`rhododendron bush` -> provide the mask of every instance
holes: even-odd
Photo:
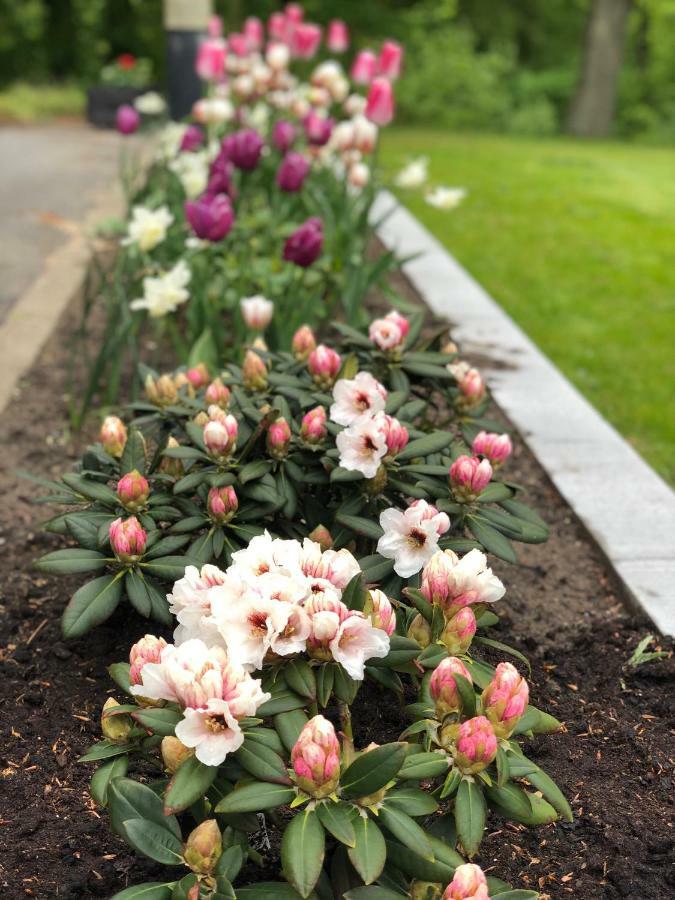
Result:
[[[107,334],[88,392],[107,370],[116,391],[122,341],[134,346],[144,316],[161,322],[181,361],[169,372],[138,364],[143,394],[103,420],[99,435],[72,470],[51,481],[44,501],[62,507],[46,526],[67,544],[37,561],[44,572],[85,576],[62,614],[64,637],[78,638],[114,614],[123,599],[156,627],[128,636],[129,656],[109,668],[115,686],[100,715],[102,738],[81,759],[96,766],[90,792],[117,835],[146,857],[175,871],[171,879],[125,888],[115,900],[254,898],[532,900],[538,893],[509,886],[474,863],[486,828],[495,815],[529,827],[573,818],[569,804],[552,779],[525,754],[532,735],[553,735],[562,723],[530,703],[527,659],[501,639],[499,610],[510,598],[491,558],[518,563],[517,543],[546,541],[548,529],[508,475],[513,440],[489,415],[487,385],[444,333],[425,330],[423,314],[406,315],[394,292],[383,290],[396,307],[372,317],[363,301],[394,261],[365,259],[372,188],[370,162],[378,131],[393,114],[392,84],[401,69],[402,49],[392,41],[355,55],[350,70],[353,92],[344,67],[331,60],[312,64],[323,32],[291,3],[266,24],[249,17],[240,33],[223,36],[215,22],[196,63],[209,88],[194,110],[194,122],[172,127],[161,137],[160,156],[134,201],[109,289],[116,339]],[[374,703],[387,705],[401,720],[375,742],[361,741],[361,725]],[[325,33],[328,50],[341,56],[350,45],[346,23],[334,20]],[[306,84],[289,72],[293,58],[310,73]]]

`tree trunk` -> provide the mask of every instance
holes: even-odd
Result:
[[[600,137],[608,135],[614,116],[619,74],[622,62],[628,14],[632,0],[593,0],[586,31],[580,79],[575,95],[571,103],[568,120],[568,131],[575,135]]]

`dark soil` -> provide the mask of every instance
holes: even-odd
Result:
[[[551,898],[662,900],[675,895],[672,862],[672,692],[675,670],[672,657],[627,673],[625,662],[650,625],[624,612],[622,595],[600,553],[525,447],[519,443],[508,473],[527,488],[528,501],[548,519],[552,533],[548,544],[520,549],[522,566],[495,565],[509,589],[498,610],[503,618],[503,638],[525,652],[533,663],[532,700],[566,723],[563,733],[536,739],[527,751],[553,776],[571,799],[576,822],[532,830],[491,819],[479,862],[515,885],[537,887]],[[60,540],[39,530],[45,510],[30,503],[42,488],[17,477],[19,468],[48,478],[58,474],[75,458],[84,438],[66,432],[65,369],[76,312],[70,311],[0,421],[2,444],[0,550],[3,577],[0,592],[0,622],[3,638],[0,665],[0,897],[73,898],[108,897],[129,883],[173,877],[173,872],[137,856],[108,831],[105,812],[97,809],[87,793],[91,768],[75,761],[99,735],[99,713],[110,686],[105,666],[126,657],[130,644],[147,630],[147,624],[124,607],[115,618],[85,638],[65,645],[58,634],[61,610],[79,580],[41,576],[29,568],[35,557],[60,545]],[[354,709],[357,743],[395,739],[405,720],[388,695],[375,697],[375,687],[364,689]],[[275,877],[272,858],[264,876]]]

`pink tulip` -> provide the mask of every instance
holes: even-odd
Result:
[[[126,136],[132,134],[138,130],[140,123],[140,115],[134,107],[125,104],[118,108],[116,114],[116,128],[119,133]]]
[[[312,718],[303,728],[291,752],[291,760],[296,782],[302,791],[316,799],[327,797],[335,791],[339,780],[340,764],[340,747],[333,725],[320,714]]]
[[[141,671],[144,665],[148,663],[160,663],[162,650],[168,645],[164,638],[159,638],[152,635],[146,635],[131,647],[129,658],[130,667],[129,678],[131,685],[137,685],[141,683]]]
[[[220,378],[216,378],[207,387],[205,393],[205,400],[208,405],[215,405],[224,410],[228,408],[230,400],[230,389],[224,384]]]
[[[302,59],[311,59],[316,53],[321,42],[321,26],[311,23],[298,22],[293,29],[291,40],[291,51],[293,56]]]
[[[296,139],[296,128],[292,123],[286,120],[280,120],[274,123],[271,140],[276,149],[285,154]]]
[[[257,131],[253,129],[242,129],[226,137],[223,142],[223,150],[227,158],[239,169],[243,171],[253,171],[258,165],[264,144],[263,140]]]
[[[369,89],[366,105],[365,114],[368,119],[380,127],[386,126],[393,120],[394,114],[394,98],[391,83],[387,78],[381,77],[376,77],[372,82]]]
[[[465,653],[470,646],[477,629],[475,614],[469,605],[457,611],[447,622],[441,635],[441,641],[451,655]]]
[[[310,164],[306,157],[299,153],[291,151],[285,155],[276,173],[276,183],[282,191],[289,193],[294,193],[301,189],[310,170]]]
[[[443,659],[433,673],[429,685],[429,691],[435,704],[436,716],[440,721],[449,714],[457,712],[461,709],[462,705],[461,699],[456,686],[455,675],[461,675],[472,685],[472,676],[462,661],[455,656]]]
[[[457,767],[465,775],[476,774],[489,766],[496,756],[498,747],[497,739],[490,721],[484,716],[477,716],[462,723],[459,727],[455,745],[455,751],[454,756]]]
[[[99,439],[105,451],[110,455],[117,458],[121,457],[127,442],[127,430],[123,421],[118,416],[107,416],[103,421],[99,435]]]
[[[250,391],[262,391],[267,387],[268,381],[268,376],[266,364],[259,354],[252,350],[247,350],[242,367],[243,384],[246,389]]]
[[[397,79],[400,75],[403,55],[403,49],[401,45],[394,41],[385,41],[381,49],[378,61],[378,70],[379,74],[391,80]]]
[[[117,485],[117,496],[123,506],[131,512],[135,512],[145,507],[150,493],[150,489],[147,479],[135,469],[121,477]]]
[[[293,263],[303,268],[307,268],[315,262],[321,254],[324,240],[321,220],[316,217],[311,217],[292,233],[285,242],[283,253],[283,259]]]
[[[212,15],[209,20],[207,28],[208,36],[211,38],[218,38],[222,36],[223,28],[223,19],[218,15]]]
[[[351,70],[351,78],[356,84],[365,85],[370,84],[376,75],[378,64],[376,55],[372,50],[364,49],[357,54],[353,63]]]
[[[332,19],[328,25],[327,40],[327,47],[333,53],[344,53],[349,47],[349,32],[346,23],[340,19]]]
[[[482,696],[482,702],[485,715],[490,721],[498,738],[502,739],[509,738],[527,706],[529,699],[529,689],[527,683],[512,664],[507,662],[502,662],[497,667],[494,678],[484,690]]]
[[[229,233],[234,223],[234,215],[229,197],[224,194],[211,195],[207,193],[198,200],[186,201],[184,206],[186,217],[195,234],[198,238],[212,242],[219,242]]]
[[[202,80],[209,81],[216,81],[224,78],[227,49],[225,41],[218,37],[210,37],[203,41],[199,47],[195,64],[195,69],[198,75]]]
[[[267,28],[269,38],[276,41],[286,42],[288,35],[288,23],[285,15],[281,12],[273,12],[268,19]]]
[[[503,434],[489,433],[485,431],[481,431],[475,436],[472,446],[473,452],[477,455],[485,457],[495,469],[502,465],[512,453],[512,443],[509,435],[505,433]]]
[[[225,486],[223,487],[212,487],[209,491],[207,499],[207,507],[209,515],[213,521],[219,524],[224,524],[230,521],[235,514],[238,508],[238,499],[235,491],[232,486]]]
[[[204,134],[201,128],[195,125],[189,125],[185,130],[181,139],[180,146],[180,152],[193,152],[200,148],[204,141]]]
[[[331,136],[334,124],[334,119],[319,114],[315,110],[311,110],[303,119],[303,124],[308,142],[315,146],[324,146],[329,140]]]
[[[301,361],[307,359],[311,353],[317,346],[315,337],[313,332],[309,325],[302,325],[294,334],[291,347],[292,353],[296,360]]]
[[[269,425],[266,438],[266,444],[268,451],[273,458],[278,459],[284,459],[288,454],[291,438],[291,429],[285,418],[281,417]]]
[[[262,48],[264,41],[264,27],[262,22],[257,16],[249,16],[245,21],[243,31],[248,47],[249,51],[258,51]]]
[[[323,443],[327,435],[327,430],[326,426],[327,416],[324,406],[317,406],[305,414],[302,419],[301,426],[301,436],[306,443],[314,445]]]
[[[207,189],[207,195],[226,194],[233,198],[236,194],[232,182],[232,176],[234,169],[233,163],[228,158],[223,148],[222,148],[211,164]]]
[[[475,457],[463,455],[455,460],[450,469],[449,477],[453,494],[456,500],[460,502],[472,502],[480,495],[490,482],[493,472],[492,467],[487,459],[480,461]]]
[[[125,520],[119,518],[112,522],[109,528],[109,537],[112,550],[119,561],[126,564],[135,562],[142,556],[145,551],[147,534],[134,515]]]
[[[340,355],[336,351],[322,344],[316,347],[310,354],[308,360],[308,369],[314,381],[319,387],[326,388],[332,387],[339,372],[342,362]]]
[[[478,865],[467,863],[458,866],[454,873],[453,879],[444,892],[442,900],[489,900],[488,886],[486,876]]]

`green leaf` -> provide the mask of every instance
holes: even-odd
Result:
[[[378,523],[358,516],[339,514],[335,517],[338,522],[358,535],[364,536],[374,540],[379,540],[383,533],[383,530]]]
[[[103,570],[108,564],[104,554],[90,549],[72,548],[67,548],[60,550],[54,551],[42,557],[35,562],[35,567],[40,571],[52,574],[72,574]]]
[[[478,498],[478,503],[496,502],[506,500],[513,496],[513,490],[501,482],[492,482],[482,491]]]
[[[393,806],[389,806],[386,801],[379,810],[379,820],[394,837],[426,859],[433,862],[435,858],[433,851],[424,831],[407,813]]]
[[[298,658],[293,660],[284,667],[284,676],[290,688],[303,697],[307,698],[312,701],[316,699],[316,678],[313,670],[303,658]]]
[[[298,896],[298,892],[290,885],[286,883],[268,882],[263,882],[236,888],[237,900],[297,900]]]
[[[149,820],[138,818],[124,821],[125,837],[136,850],[149,858],[166,865],[182,865],[182,843],[171,832]]]
[[[438,752],[422,752],[409,755],[405,760],[398,773],[397,778],[400,780],[424,780],[441,776],[447,774],[448,768],[448,759],[445,755]]]
[[[146,475],[146,451],[145,442],[139,429],[132,427],[129,430],[126,444],[120,460],[120,474],[123,475],[136,470],[142,475]]]
[[[173,489],[174,494],[178,494],[192,492],[208,477],[208,473],[203,470],[200,470],[196,472],[191,472],[184,476],[176,482]]]
[[[236,878],[240,871],[244,860],[242,848],[236,844],[224,850],[216,866],[215,873],[219,876],[223,876],[231,882]]]
[[[273,693],[272,697],[258,708],[256,713],[259,717],[264,718],[277,715],[281,713],[304,708],[307,702],[305,698],[301,697],[294,692],[289,690],[283,690]],[[317,671],[321,671],[322,666]]]
[[[327,706],[332,693],[334,683],[335,671],[335,666],[331,664],[325,664],[318,667],[316,674],[317,692],[317,699],[320,706],[323,707]]]
[[[238,481],[243,485],[250,481],[257,480],[266,474],[271,471],[271,463],[266,460],[255,460],[248,463],[241,468],[238,473]]]
[[[297,709],[275,715],[274,720],[274,726],[279,736],[287,751],[291,751],[297,740],[303,727],[309,720],[307,715],[303,709]]]
[[[218,766],[208,766],[202,763],[194,755],[187,758],[180,766],[169,782],[164,795],[164,811],[167,816],[186,809],[199,799],[204,796],[213,782],[218,772]]]
[[[151,575],[165,580],[174,581],[183,577],[187,566],[196,564],[198,562],[187,556],[175,556],[171,555],[151,560],[140,564],[144,571],[148,571]]]
[[[401,787],[387,792],[386,797],[386,805],[391,808],[395,808],[405,812],[410,816],[425,816],[434,813],[438,808],[438,804],[434,798],[427,792],[415,787]]]
[[[340,802],[325,801],[317,806],[317,813],[324,828],[339,841],[347,847],[354,847],[356,843],[356,837],[352,821],[354,817],[354,808]]]
[[[151,883],[147,882],[129,887],[122,891],[115,894],[110,900],[171,900],[172,892],[172,885],[164,883]]]
[[[188,367],[193,367],[203,363],[209,370],[215,370],[218,365],[218,351],[216,343],[210,328],[206,327],[202,332],[191,348],[188,359]]]
[[[529,673],[531,674],[531,666],[529,661],[526,656],[516,649],[499,641],[479,635],[474,638],[475,643],[490,647],[510,655],[524,663],[527,667]]]
[[[398,453],[396,458],[399,463],[418,457],[425,457],[444,449],[453,441],[453,434],[450,432],[435,432],[412,441],[400,452]]]
[[[529,773],[526,777],[529,782],[536,790],[541,792],[546,801],[548,801],[564,820],[568,822],[573,822],[574,818],[572,810],[567,800],[558,786],[543,770],[539,769],[537,771]]]
[[[520,787],[510,781],[502,786],[485,787],[485,795],[489,803],[494,806],[507,817],[515,817],[519,820],[529,817],[532,811],[529,795]]]
[[[126,572],[125,579],[125,590],[130,601],[139,614],[147,619],[151,613],[152,605],[146,589],[144,579],[141,573],[136,570],[131,570]]]
[[[267,782],[253,782],[236,787],[233,791],[220,800],[215,809],[217,813],[227,814],[253,812],[258,812],[286,805],[292,802],[296,795],[294,788]]]
[[[450,864],[441,859],[436,849],[436,843],[432,842],[436,858],[434,862],[430,862],[397,841],[386,840],[387,855],[390,861],[395,860],[396,868],[403,872],[408,876],[419,880],[447,884],[452,880],[457,863]],[[460,865],[464,860],[458,854]]]
[[[108,672],[113,680],[125,693],[130,694],[130,663],[113,663],[108,668]]]
[[[517,889],[511,890],[502,891],[498,893],[490,895],[493,900],[537,900],[540,896],[539,892],[525,889]]]
[[[453,677],[462,705],[462,717],[467,719],[476,716],[476,694],[472,684],[463,676],[456,673]]]
[[[482,546],[489,552],[510,563],[517,563],[517,557],[513,548],[509,540],[505,537],[491,525],[482,519],[479,520],[474,514],[467,516],[467,522],[470,529]]]
[[[108,791],[108,803],[111,825],[114,831],[124,837],[125,833],[124,821],[132,819],[139,819],[150,820],[160,827],[167,830],[177,839],[181,840],[181,829],[175,816],[168,816],[164,814],[162,798],[151,788],[132,779],[124,777],[118,777],[111,782]]]
[[[243,745],[233,754],[233,758],[248,772],[259,780],[284,785],[291,784],[285,763],[277,753],[262,744],[246,739]]]
[[[74,490],[79,494],[89,499],[113,506],[118,506],[118,501],[116,494],[108,487],[100,482],[89,479],[80,474],[68,473],[62,476],[63,482]]]
[[[155,558],[167,555],[172,554],[181,549],[190,539],[189,534],[176,534],[169,535],[157,541],[145,555],[144,559],[146,562]]]
[[[198,883],[197,874],[191,873],[183,877],[180,881],[175,884],[171,897],[171,900],[194,900],[194,895],[190,897],[190,893]]]
[[[348,849],[348,855],[352,864],[366,884],[370,884],[378,878],[382,872],[386,859],[387,852],[384,838],[379,828],[370,818],[358,816],[353,823],[356,841],[355,846]]]
[[[470,858],[476,854],[481,843],[486,821],[486,806],[482,791],[475,782],[463,779],[459,787],[455,803],[455,818],[458,836],[464,849]]]
[[[128,768],[128,756],[122,755],[99,767],[92,777],[90,784],[90,793],[97,804],[104,807],[107,805],[108,791],[111,782],[114,778],[126,775]]]
[[[144,708],[132,713],[132,718],[144,727],[150,730],[155,734],[163,736],[173,736],[175,733],[175,727],[183,718],[182,713],[170,708]]]
[[[383,745],[358,756],[342,775],[340,781],[343,795],[350,798],[365,797],[377,791],[394,778],[401,768],[406,756],[407,745],[399,742]]]
[[[343,894],[344,900],[399,900],[410,895],[399,892],[393,891],[387,888],[377,885],[371,885],[352,889]]]
[[[371,658],[368,662],[369,667],[374,667],[395,668],[404,666],[412,660],[417,658],[420,653],[420,646],[416,641],[400,635],[393,634],[390,639],[390,650],[386,657],[380,658]]]
[[[114,575],[106,575],[95,579],[79,588],[70,600],[62,616],[62,630],[64,637],[69,638],[79,637],[110,617],[119,603],[122,592],[122,572]]]
[[[309,897],[321,873],[325,850],[325,832],[315,811],[305,810],[294,817],[284,832],[281,847],[281,862],[284,875],[303,898]]]

